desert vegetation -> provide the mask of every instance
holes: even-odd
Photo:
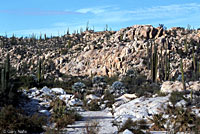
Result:
[[[13,36],[9,38],[4,36],[0,36],[0,49],[2,53],[0,56],[0,79],[1,83],[0,88],[0,132],[15,131],[23,131],[29,133],[40,133],[44,132],[67,133],[68,129],[79,121],[85,121],[81,114],[82,112],[97,111],[103,111],[107,114],[112,114],[111,118],[114,122],[110,122],[117,132],[121,133],[125,131],[129,131],[133,133],[151,133],[151,131],[165,131],[173,133],[182,132],[191,132],[198,133],[200,128],[199,119],[199,99],[200,83],[199,46],[200,38],[198,29],[190,29],[178,27],[167,29],[162,25],[156,28],[150,25],[135,25],[135,26],[124,28],[118,31],[109,31],[107,27],[106,31],[96,32],[87,28],[87,30],[64,35],[60,37],[47,37],[46,34],[39,37],[33,36],[26,38]],[[101,133],[101,118],[98,121],[86,123],[84,133]]]

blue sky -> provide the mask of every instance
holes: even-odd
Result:
[[[89,27],[93,29],[94,26],[95,31],[101,31],[105,28],[106,24],[114,30],[119,30],[119,29],[137,24],[150,24],[154,26],[158,26],[159,24],[163,24],[169,28],[176,26],[187,27],[188,24],[195,28],[200,28],[200,1],[194,0],[126,0],[2,0],[0,7],[0,35],[5,35],[6,32],[10,37],[13,33],[17,36],[28,36],[33,33],[37,34],[37,35],[46,33],[49,35],[62,35],[66,32],[69,26],[70,32],[81,28],[85,29],[87,23],[89,20]]]

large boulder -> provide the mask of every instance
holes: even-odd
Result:
[[[178,81],[172,82],[174,81],[167,81],[163,82],[163,83],[161,87],[161,92],[166,93],[170,93],[174,91],[181,91],[179,92],[183,91],[183,86],[182,82]]]
[[[178,81],[167,81],[163,82],[163,83],[161,87],[161,92],[166,93],[170,93],[174,91],[176,91],[183,92],[184,90],[183,91],[183,86],[182,82]],[[200,91],[200,82],[198,81],[192,81],[188,83],[186,83],[186,91],[191,91],[189,90],[196,91]]]

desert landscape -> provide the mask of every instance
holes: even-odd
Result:
[[[69,133],[116,133],[120,132],[124,134],[134,133],[169,132],[198,132],[199,128],[199,98],[200,84],[199,80],[200,70],[199,52],[200,31],[193,29],[189,29],[178,27],[174,27],[168,30],[162,25],[156,28],[150,25],[136,25],[116,31],[108,31],[96,32],[89,30],[79,33],[67,34],[61,37],[46,37],[37,39],[33,37],[31,38],[18,38],[13,36],[9,38],[1,36],[1,57],[2,61],[1,72],[1,105],[8,105],[1,108],[1,116],[0,120],[6,124],[1,124],[1,131],[5,130],[20,128],[20,120],[25,120],[17,117],[9,119],[12,121],[5,123],[9,116],[14,116],[19,109],[23,110],[22,118],[30,118],[30,123],[36,124],[31,127],[22,124],[27,127],[27,132],[47,132],[51,131]],[[41,118],[41,122],[33,122],[32,118]],[[11,124],[17,120],[17,124]]]
[[[128,0],[125,2],[114,1],[94,2],[81,2],[73,1],[68,3],[63,1],[62,2],[51,2],[43,4],[22,2],[10,4],[3,2],[0,11],[0,46],[0,133],[7,134],[118,134],[200,134],[200,31],[198,19],[200,8],[199,2],[183,2],[184,4],[177,2],[164,2],[156,3],[143,0],[134,3]],[[88,18],[86,25],[82,23]],[[68,5],[68,10],[63,6]],[[24,28],[28,30],[20,30]]]

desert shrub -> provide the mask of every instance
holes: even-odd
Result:
[[[133,72],[133,77],[131,74],[130,76],[131,72],[129,75],[124,76],[122,79],[122,81],[127,89],[127,93],[133,94],[134,92],[138,97],[143,96],[151,96],[149,95],[157,93],[160,89],[159,85],[153,84],[152,85],[149,81],[148,83],[146,76],[140,74],[134,73]]]
[[[54,79],[56,78],[52,76],[51,78],[48,78],[43,81],[42,81],[41,85],[43,86],[41,87],[46,86],[50,88],[52,88],[57,87],[62,88],[66,90],[71,91],[72,89],[73,84],[79,81],[82,81],[79,79],[83,79],[80,77],[80,78],[76,76],[73,76],[61,74],[60,77],[64,78],[63,79],[63,81],[59,81]]]
[[[109,76],[105,76],[104,75],[105,81],[108,85],[112,85],[113,83],[114,82],[119,80],[119,79],[118,75],[113,75],[115,76],[107,77]]]
[[[145,83],[139,86],[136,85],[131,88],[128,89],[128,93],[134,94],[133,93],[137,95],[138,97],[145,96],[149,97],[153,94],[157,93],[161,90],[160,89],[159,85],[147,83]]]
[[[60,132],[54,128],[47,127],[45,133],[43,134],[60,134]]]
[[[57,98],[55,101],[51,102],[50,106],[51,106],[53,110],[53,115],[52,113],[50,121],[57,124],[54,126],[59,130],[66,127],[71,124],[73,124],[76,120],[80,120],[82,119],[81,115],[76,112],[75,110],[67,109],[65,102]]]
[[[169,94],[159,91],[158,90],[157,95],[161,97],[166,96]]]
[[[126,121],[121,127],[119,131],[120,132],[122,132],[127,129],[131,130],[134,125],[134,123],[131,118],[128,118]]]
[[[40,116],[35,114],[29,117],[29,116],[24,115],[24,113],[20,110],[15,108],[11,105],[9,105],[4,107],[3,107],[0,112],[0,132],[8,131],[12,131],[16,132],[20,131],[24,131],[28,133],[40,133],[44,131],[45,130],[41,127],[46,124],[46,118],[44,116]]]
[[[75,121],[75,119],[73,118],[70,117],[72,116],[64,114],[62,117],[58,118],[57,117],[55,124],[56,122],[56,126],[55,127],[59,130],[68,126],[69,125],[74,123]]]
[[[92,100],[88,102],[87,101],[84,105],[84,108],[87,110],[93,111],[97,111],[101,110],[100,105],[97,100]]]
[[[85,92],[85,88],[86,88],[85,84],[81,82],[77,82],[73,84],[75,85],[72,86],[73,91],[76,93],[76,92],[81,93]]]
[[[112,106],[115,102],[115,98],[113,94],[111,94],[109,90],[106,90],[104,93],[104,100],[108,100],[108,104],[107,102],[106,106],[112,108]]]
[[[87,89],[92,87],[93,86],[92,81],[92,77],[87,77],[82,79],[81,78],[80,82],[84,83]]]
[[[169,101],[171,102],[174,107],[175,105],[175,104],[183,99],[185,99],[184,94],[183,92],[173,91],[170,96]]]
[[[119,81],[115,81],[112,85],[111,88],[114,90],[120,90],[124,88],[125,88],[123,83]]]
[[[62,55],[66,55],[68,53],[69,49],[67,48],[63,48],[65,49],[61,49],[61,53]]]
[[[21,77],[17,77],[15,81],[16,81],[17,84],[20,84],[20,88],[23,88],[28,89],[32,87],[36,87],[37,85],[36,78],[33,76],[19,76]]]
[[[197,132],[197,134],[200,130],[200,122],[199,124],[200,118],[196,115],[194,114],[190,108],[187,108],[185,109],[181,107],[172,107],[168,105],[166,110],[165,111],[167,115],[168,113],[169,117],[169,122],[168,122],[171,127],[170,126],[169,131],[173,131],[174,133],[181,132]],[[173,125],[172,123],[173,121]]]
[[[137,71],[134,69],[129,69],[128,71],[127,69],[126,76],[132,77],[136,77],[137,75]]]
[[[105,82],[105,78],[102,76],[95,76],[94,78],[93,76],[92,83],[94,84],[98,84],[102,82]]]
[[[147,82],[147,80],[146,76],[142,75],[138,75],[134,74],[135,77],[133,77],[130,75],[126,76],[122,78],[122,82],[124,83],[127,88],[130,88],[135,85],[139,86]]]
[[[116,96],[118,96],[124,94],[126,91],[126,89],[123,83],[119,81],[115,81],[112,85],[110,89],[110,92],[114,94]]]
[[[145,129],[149,128],[148,127],[147,124],[145,120],[134,121],[133,122],[131,118],[128,118],[128,120],[126,120],[126,122],[120,127],[119,132],[122,132],[126,130],[127,129],[133,132],[134,133],[141,134],[145,134],[140,130]]]
[[[87,121],[87,123],[85,125],[84,134],[98,134],[99,132],[99,123],[96,121]]]
[[[152,125],[150,129],[152,131],[164,131],[165,129],[164,124],[165,126],[166,120],[167,119],[163,118],[163,113],[159,113],[161,114],[156,114],[151,117],[153,118],[149,118],[150,122],[153,123],[153,127]]]

